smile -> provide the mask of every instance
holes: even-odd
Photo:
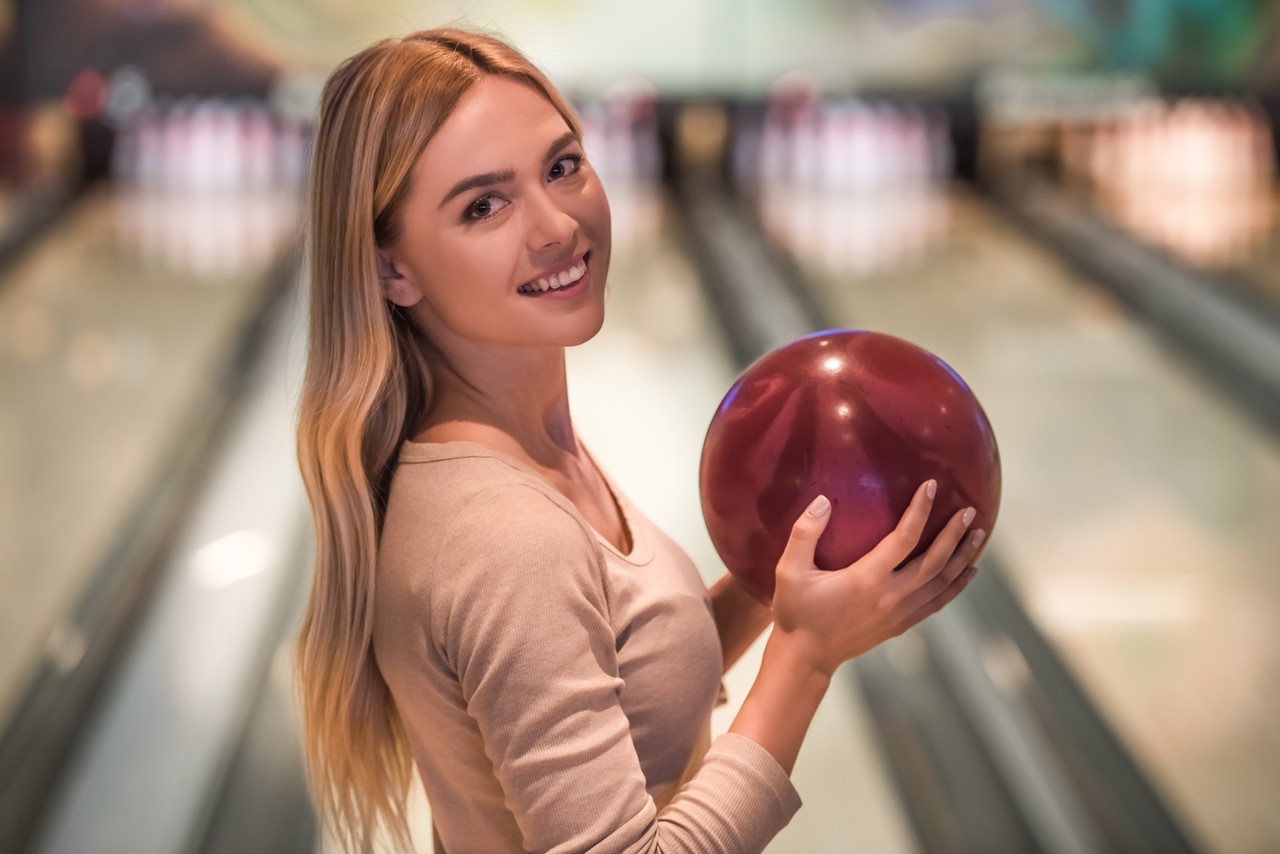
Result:
[[[587,253],[579,262],[571,267],[521,285],[517,290],[520,294],[535,296],[550,291],[569,290],[587,274],[587,261],[591,253]]]

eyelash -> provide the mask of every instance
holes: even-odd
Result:
[[[571,160],[574,164],[574,170],[562,177],[569,177],[569,175],[576,174],[578,169],[580,168],[583,160],[583,156],[579,154],[566,154],[558,159],[555,164],[557,166],[565,160]]]
[[[483,202],[495,197],[497,193],[488,193],[472,202],[464,213],[464,221],[471,222],[483,221],[494,214],[476,214],[476,207]],[[574,165],[573,171],[552,180],[562,180],[577,173],[584,160],[583,154],[574,154],[567,154],[557,159],[555,165],[557,166],[567,160],[572,161]]]

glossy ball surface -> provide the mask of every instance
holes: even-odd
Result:
[[[796,519],[819,493],[832,500],[831,520],[818,544],[815,563],[821,569],[836,569],[854,563],[893,530],[921,482],[936,478],[939,488],[924,534],[908,561],[923,552],[954,513],[971,505],[978,511],[971,528],[992,532],[1000,504],[1001,470],[997,444],[988,418],[966,383],[942,359],[900,338],[868,331],[831,330],[803,337],[763,356],[744,371],[720,403],[705,437],[700,467],[701,504],[711,540],[728,569],[760,600],[772,601],[775,569]]]

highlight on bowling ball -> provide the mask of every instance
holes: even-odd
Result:
[[[729,390],[713,416],[703,446],[699,475],[702,510],[712,542],[729,570],[756,598],[770,603],[775,589],[775,570],[795,521],[819,493],[832,502],[831,517],[816,549],[815,565],[831,571],[855,563],[894,529],[918,487],[929,478],[938,480],[938,491],[920,543],[904,564],[924,552],[954,513],[970,505],[977,510],[971,528],[993,532],[1001,495],[1001,463],[991,423],[968,385],[940,358],[913,344],[889,335],[863,330],[829,330],[808,335],[766,354],[746,369]]]

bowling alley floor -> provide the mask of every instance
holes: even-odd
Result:
[[[1273,852],[1280,844],[1280,717],[1280,532],[1280,440],[1121,309],[1105,291],[1041,249],[985,203],[957,189],[934,200],[946,226],[922,243],[909,237],[894,264],[858,265],[817,245],[795,253],[822,304],[838,324],[898,334],[939,354],[964,376],[985,406],[999,439],[1004,469],[1004,493],[1000,518],[989,548],[1006,566],[1021,602],[1189,832],[1210,851]],[[798,233],[839,234],[841,206],[808,197]]]
[[[191,199],[104,186],[89,194],[5,272],[0,285],[0,384],[6,404],[0,408],[0,583],[7,594],[0,598],[0,720],[6,719],[37,663],[46,654],[74,668],[86,641],[62,624],[136,520],[136,510],[157,493],[176,454],[181,456],[185,432],[203,429],[190,419],[210,413],[201,404],[217,397],[228,376],[236,345],[261,312],[294,233],[298,202],[293,191]]]

